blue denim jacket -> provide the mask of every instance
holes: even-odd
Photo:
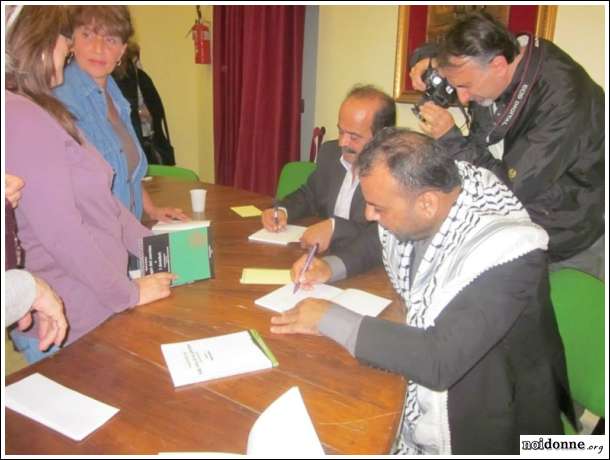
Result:
[[[107,117],[107,103],[103,92],[92,78],[73,60],[64,70],[64,83],[54,89],[55,96],[65,104],[68,109],[76,118],[77,125],[84,134],[88,142],[95,146],[112,168],[114,172],[112,187],[112,193],[140,220],[143,212],[141,181],[147,170],[147,161],[138,140],[130,119],[130,105],[121,92],[113,78],[109,76],[107,82],[107,90],[115,105],[121,120],[130,134],[138,150],[140,160],[131,177],[128,177],[128,170],[127,159],[122,150],[122,145]]]

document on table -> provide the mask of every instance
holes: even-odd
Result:
[[[154,234],[170,233],[176,231],[186,230],[203,227],[209,227],[211,221],[207,220],[190,220],[192,221],[157,222],[151,229]]]
[[[272,232],[263,228],[249,236],[248,239],[252,241],[283,245],[286,245],[293,242],[299,242],[301,237],[305,231],[307,227],[294,225],[287,225],[284,229],[277,232]]]
[[[253,329],[239,332],[208,338],[161,345],[162,352],[175,387],[269,368],[276,367],[279,363],[258,332]]]
[[[230,209],[232,210],[240,216],[243,217],[254,217],[262,215],[262,211],[255,206],[251,205],[246,205],[248,206],[243,206],[231,207]]]
[[[391,300],[357,289],[349,289],[343,290],[336,287],[324,284],[318,284],[311,290],[299,289],[296,294],[293,294],[294,284],[290,283],[277,289],[266,295],[255,300],[255,304],[280,313],[288,310],[293,307],[302,300],[308,298],[317,298],[329,300],[361,315],[376,316],[384,310],[391,302]]]
[[[274,269],[252,268],[244,268],[241,275],[240,283],[245,284],[278,284],[283,285],[291,282],[290,271],[289,269]]]
[[[296,455],[305,458],[313,458],[323,456],[324,452],[298,387],[292,387],[269,406],[265,410],[258,418],[250,431],[247,446],[247,455],[257,458],[284,458]]]
[[[261,414],[255,422],[249,433],[247,444],[247,455],[257,458],[282,458],[298,456],[304,458],[315,458],[323,456],[325,453],[322,447],[298,387],[291,388],[270,404]],[[164,457],[181,458],[225,458],[229,456],[238,456],[239,454],[216,452],[189,452],[183,453],[170,452],[159,454]]]
[[[6,387],[5,392],[5,404],[9,408],[46,426],[53,429],[74,440],[80,441],[105,423],[119,411],[119,409],[98,401],[66,387],[38,373],[35,373]]]

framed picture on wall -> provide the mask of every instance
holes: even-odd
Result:
[[[422,95],[413,89],[409,76],[409,58],[415,49],[423,43],[436,40],[447,30],[456,18],[475,10],[484,10],[495,17],[508,26],[509,30],[517,33],[529,32],[552,41],[554,32],[557,6],[525,5],[414,5],[410,6],[399,6],[398,25],[396,49],[394,92],[394,97],[397,102],[415,103]]]

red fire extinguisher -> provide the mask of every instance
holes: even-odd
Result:
[[[210,35],[209,28],[198,19],[197,19],[191,30],[195,49],[195,64],[211,64],[210,43]]]
[[[202,22],[202,16],[200,6],[196,6],[197,19],[196,19],[191,31],[195,49],[195,64],[211,64],[210,41],[210,35],[208,26]]]

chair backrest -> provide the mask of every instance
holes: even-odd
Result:
[[[551,297],[566,355],[568,376],[572,398],[591,412],[600,417],[604,417],[605,399],[605,337],[604,286],[603,282],[592,276],[574,269],[564,268],[550,274]]]
[[[159,165],[153,164],[149,164],[147,174],[150,176],[163,176],[174,177],[182,180],[193,181],[199,181],[198,175],[193,171],[189,169],[176,166]]]
[[[309,176],[317,167],[316,163],[310,162],[297,161],[295,162],[290,162],[285,164],[281,171],[277,187],[276,198],[281,199],[296,190],[307,181]]]
[[[314,127],[312,135],[312,139],[310,149],[310,155],[309,160],[312,162],[317,162],[317,156],[321,147],[325,133],[325,127]]]

